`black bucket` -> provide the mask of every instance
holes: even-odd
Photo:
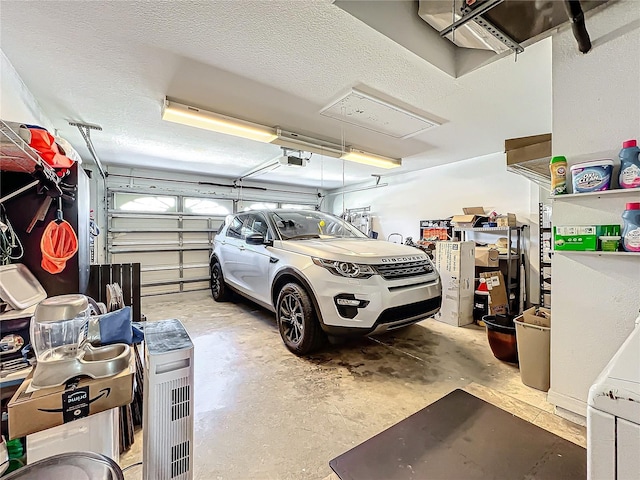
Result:
[[[489,315],[482,318],[482,320],[486,325],[489,344],[494,355],[498,359],[507,362],[514,363],[518,363],[518,358],[516,338],[515,325],[513,321],[513,316],[507,315],[497,315],[495,316]]]

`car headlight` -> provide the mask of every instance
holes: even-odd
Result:
[[[352,278],[368,278],[377,273],[371,266],[363,264],[359,264],[348,262],[334,261],[314,257],[312,259],[314,264],[326,268],[334,275]]]

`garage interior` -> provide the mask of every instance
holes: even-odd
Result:
[[[640,240],[640,158],[630,139],[640,138],[640,4],[634,0],[545,2],[521,1],[352,0],[209,2],[25,2],[0,0],[0,180],[2,247],[0,290],[2,435],[0,471],[12,478],[31,478],[40,469],[98,464],[115,479],[183,479],[636,478],[640,475]],[[438,272],[438,312],[425,319],[405,305],[384,303],[404,288],[399,283],[369,295],[331,298],[335,321],[326,315],[320,296],[335,284],[316,287],[304,274],[324,263],[316,252],[296,271],[324,341],[319,349],[297,351],[286,341],[279,282],[256,276],[253,281],[271,288],[268,302],[236,286],[220,246],[232,236],[233,221],[261,211],[266,224],[259,241],[273,272],[291,257],[275,255],[286,244],[318,249],[335,234],[321,221],[299,239],[284,237],[289,224],[268,215],[273,211],[333,214],[360,231],[371,272],[341,273],[355,289],[384,274],[370,252],[387,244],[395,269],[417,256]],[[56,298],[64,294],[93,313],[71,341],[79,374],[67,376],[67,367],[48,364],[41,351],[52,346]],[[606,187],[576,180],[583,169],[608,171]],[[219,264],[231,301],[216,301],[214,264]],[[375,323],[363,325],[361,312],[350,317],[340,305],[362,312],[381,304]],[[593,246],[569,245],[591,232]],[[250,249],[249,231],[237,236]],[[186,380],[171,375],[174,368],[186,372]],[[335,246],[331,254],[345,255],[347,247]]]

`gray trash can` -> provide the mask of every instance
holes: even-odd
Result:
[[[518,348],[519,364],[522,382],[526,385],[542,391],[548,391],[550,386],[550,323],[546,326],[529,323],[530,319],[529,316],[515,318],[517,344]]]

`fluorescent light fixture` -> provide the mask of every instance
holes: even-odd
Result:
[[[351,148],[341,156],[341,159],[387,169],[399,167],[401,166],[401,161],[402,160],[373,154]]]
[[[279,128],[273,128],[234,118],[165,99],[162,111],[162,120],[262,142],[276,144],[285,148],[313,153],[369,165],[381,168],[393,168],[401,166],[401,160],[373,154],[347,147],[345,152],[341,145],[290,132],[284,131]]]
[[[270,143],[278,137],[275,129],[208,111],[171,101],[165,99],[162,115],[163,120],[190,126],[258,141],[266,143]]]

